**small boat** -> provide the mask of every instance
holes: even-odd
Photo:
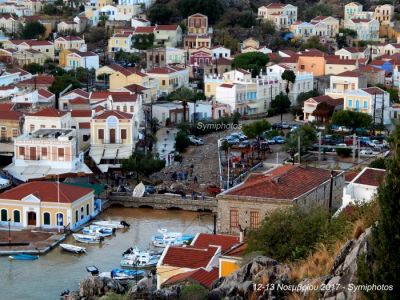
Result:
[[[96,221],[92,224],[104,227],[119,229],[125,228],[130,226],[129,224],[124,221]]]
[[[153,255],[148,252],[143,252],[138,255],[134,257],[124,256],[120,263],[121,267],[124,267],[133,268],[133,267],[141,269],[155,267],[160,259],[161,255]]]
[[[90,235],[96,235],[104,237],[110,236],[114,233],[116,229],[114,228],[107,227],[103,227],[96,225],[91,225],[88,227],[86,227],[82,230],[83,234]]]
[[[90,274],[94,276],[99,274],[99,271],[97,267],[92,265],[93,266],[88,266],[86,267],[86,271],[90,273]]]
[[[73,245],[69,244],[60,244],[60,247],[64,250],[68,252],[74,253],[77,254],[82,253],[86,253],[86,249],[83,247]]]
[[[138,280],[144,277],[145,275],[145,271],[141,270],[130,270],[115,268],[117,269],[113,269],[110,274],[111,278],[119,280]]]
[[[26,254],[17,254],[9,256],[9,259],[14,260],[35,260],[39,258],[38,256]]]
[[[93,235],[77,234],[73,234],[74,239],[79,242],[84,243],[90,243],[94,244],[95,243],[99,243],[104,240],[104,237],[99,236],[97,235]]]
[[[178,232],[169,232],[165,229],[160,229],[159,231],[161,234],[156,235],[152,237],[152,244],[156,247],[165,247],[169,245],[182,246],[180,245],[188,244],[194,237],[194,235],[183,235],[182,233]]]
[[[145,185],[141,182],[137,185],[136,185],[133,191],[132,196],[135,197],[143,197],[143,196],[145,192]]]
[[[7,179],[6,177],[0,176],[0,190],[2,190],[7,188],[11,186],[12,184],[11,180]]]

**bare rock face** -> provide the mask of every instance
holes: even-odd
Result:
[[[251,261],[229,276],[217,283],[215,288],[210,292],[209,299],[247,299],[252,295],[255,290],[264,297],[270,298],[272,297],[283,298],[287,292],[281,291],[277,289],[269,289],[264,287],[269,284],[279,285],[277,284],[289,285],[289,275],[290,269],[287,265],[278,263],[276,260],[263,256],[257,256]],[[260,285],[254,284],[255,282],[260,283]]]
[[[95,276],[91,276],[81,281],[80,285],[79,296],[83,299],[94,299],[101,296],[105,295],[109,292],[113,292],[119,294],[125,293],[125,288],[116,280],[110,278]]]

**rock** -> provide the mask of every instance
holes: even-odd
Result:
[[[91,276],[81,281],[80,285],[79,296],[84,299],[94,299],[98,297],[102,296],[109,292],[113,292],[119,294],[125,293],[125,288],[116,280],[110,278],[104,277],[95,276]]]
[[[263,256],[258,256],[227,277],[217,282],[214,289],[210,293],[210,297],[213,299],[222,299],[226,297],[230,299],[249,299],[254,292],[255,283],[260,283],[260,290],[258,290],[257,294],[262,294],[268,298],[276,297],[277,298],[282,298],[286,292],[274,290],[262,289],[267,284],[278,284],[289,285],[289,275],[290,269],[287,265],[278,263],[276,260]]]

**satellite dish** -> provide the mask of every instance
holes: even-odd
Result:
[[[134,189],[132,195],[134,197],[143,197],[145,190],[145,186],[141,181]]]

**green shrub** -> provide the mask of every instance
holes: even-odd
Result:
[[[386,167],[385,162],[386,162],[385,158],[378,158],[376,159],[369,164],[369,167],[373,168],[382,169],[386,169]]]
[[[352,149],[350,148],[336,148],[336,152],[338,156],[347,157],[349,157],[351,155],[352,151]]]
[[[180,152],[180,153],[184,152],[189,145],[190,145],[190,141],[188,135],[185,131],[179,130],[176,136],[175,143],[175,147],[176,151]]]
[[[248,252],[260,251],[265,255],[281,261],[292,261],[304,258],[314,251],[317,244],[323,242],[328,245],[333,244],[337,239],[349,234],[350,227],[344,215],[331,219],[331,215],[326,209],[320,208],[314,208],[307,210],[298,206],[294,206],[285,210],[278,210],[266,215],[260,228],[249,233],[248,244]]]
[[[201,300],[206,299],[206,298],[208,294],[208,290],[201,285],[199,284],[192,284],[194,285],[190,285],[186,286],[182,289],[180,299],[185,300]]]

